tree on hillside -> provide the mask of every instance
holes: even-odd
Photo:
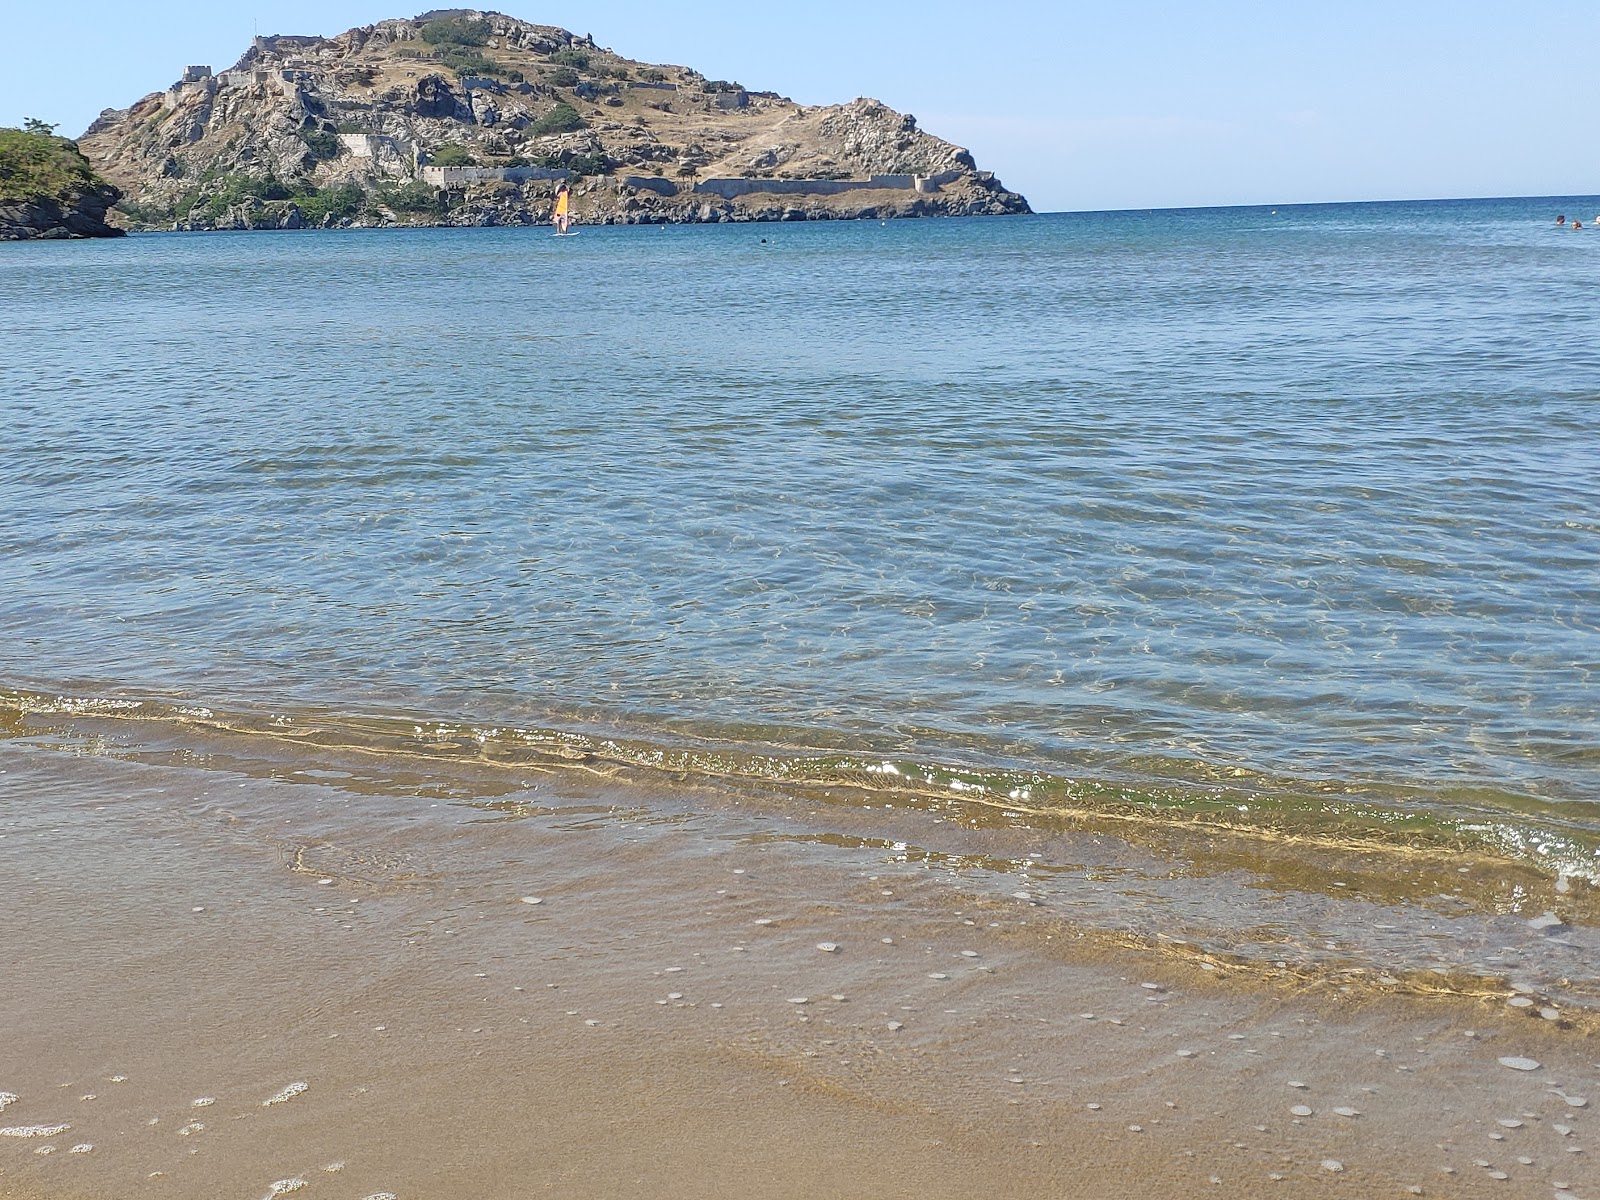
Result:
[[[23,128],[24,132],[49,136],[53,135],[57,125],[45,122],[35,117],[29,117],[24,119]]]

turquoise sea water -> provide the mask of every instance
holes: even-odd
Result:
[[[834,773],[1029,800],[1254,810],[1280,822],[1348,814],[1382,833],[1399,814],[1581,876],[1600,858],[1600,232],[1557,230],[1554,215],[1600,212],[1600,199],[1568,198],[1041,216],[1009,219],[583,230],[576,240],[523,229],[142,236],[116,243],[22,244],[0,251],[0,686],[20,708],[121,697],[284,722],[427,723],[460,740],[610,738],[612,754],[783,777]]]

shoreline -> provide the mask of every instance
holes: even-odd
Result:
[[[18,1095],[0,1125],[71,1124],[58,1138],[0,1139],[0,1194],[21,1197],[266,1194],[273,1183],[304,1178],[306,1195],[459,1197],[504,1194],[708,1196],[1123,1194],[1150,1187],[1190,1195],[1221,1183],[1229,1195],[1321,1194],[1322,1189],[1546,1197],[1558,1181],[1580,1186],[1591,1039],[1497,1005],[1263,978],[1093,936],[1043,903],[1051,877],[1040,871],[1019,900],[977,887],[968,867],[919,861],[848,837],[803,808],[582,773],[530,773],[496,795],[425,763],[307,749],[298,765],[241,755],[239,743],[73,746],[41,730],[0,743],[3,889],[22,918],[3,925],[6,959],[28,965],[0,984],[14,1030],[0,1089]],[[1098,837],[1113,891],[1145,852]],[[1538,1059],[1539,1070],[1510,1071],[1498,1057]]]

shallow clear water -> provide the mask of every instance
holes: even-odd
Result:
[[[343,713],[613,734],[706,757],[731,744],[760,749],[769,774],[798,752],[824,751],[970,769],[966,778],[1215,791],[1425,813],[1449,826],[1493,826],[1504,849],[1556,848],[1561,870],[1582,871],[1600,842],[1600,344],[1593,336],[1600,234],[1555,229],[1552,216],[1600,201],[1509,200],[881,223],[598,229],[559,242],[540,229],[146,236],[115,243],[17,245],[0,252],[0,687],[197,702],[232,711]]]

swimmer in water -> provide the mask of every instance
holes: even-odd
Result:
[[[1563,214],[1557,216],[1556,223],[1559,226],[1564,226],[1566,223],[1566,216]]]

